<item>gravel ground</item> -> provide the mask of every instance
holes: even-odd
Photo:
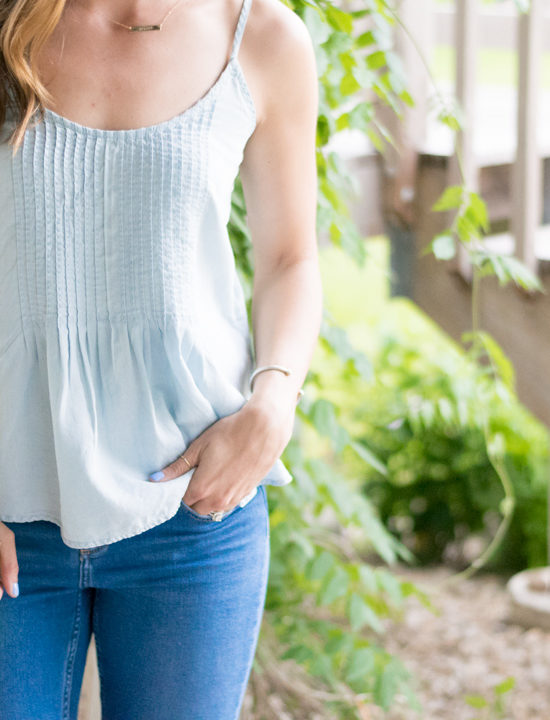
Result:
[[[441,612],[437,616],[413,597],[407,599],[404,621],[387,625],[384,647],[400,658],[416,678],[416,693],[424,709],[421,714],[406,707],[406,702],[396,702],[389,713],[373,714],[373,720],[471,720],[478,718],[493,720],[494,714],[484,715],[467,704],[464,699],[466,695],[482,695],[488,699],[493,697],[492,688],[508,676],[515,676],[515,686],[505,694],[505,720],[550,720],[550,632],[537,628],[525,628],[513,622],[505,577],[480,573],[447,588],[438,588],[438,583],[453,572],[445,568],[413,569],[407,567],[395,570],[397,575],[408,578],[428,593],[433,604]]]

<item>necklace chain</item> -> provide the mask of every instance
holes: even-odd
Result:
[[[169,16],[175,9],[179,5],[182,0],[178,0],[166,14],[160,23],[156,24],[146,25],[134,25],[130,26],[111,19],[106,17],[103,13],[98,13],[100,14],[111,22],[112,22],[127,29],[127,30],[131,32],[135,32],[155,30],[161,30],[163,25]]]

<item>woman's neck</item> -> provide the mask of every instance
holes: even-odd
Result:
[[[155,0],[70,0],[70,4],[87,10],[92,13],[97,12],[110,18],[122,21],[126,19],[139,20],[144,20],[148,22],[157,22],[168,11],[176,4],[177,0],[163,0],[159,2]],[[180,0],[180,5],[186,4],[189,0]]]

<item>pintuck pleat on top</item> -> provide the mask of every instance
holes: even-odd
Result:
[[[255,109],[237,54],[251,0],[244,0],[228,65],[207,93],[183,113],[156,125],[127,130],[104,130],[80,125],[47,109],[43,120],[30,127],[16,156],[5,142],[0,151],[0,520],[20,522],[43,519],[59,524],[64,543],[78,549],[106,544],[140,533],[174,516],[195,469],[173,480],[152,484],[147,476],[172,462],[207,426],[244,405],[253,358],[245,301],[227,231],[232,191],[246,142],[255,128]],[[285,485],[293,479],[279,457],[260,484]]]
[[[148,140],[136,138],[113,139],[92,133],[74,131],[58,121],[48,121],[26,137],[24,146],[14,165],[17,219],[21,309],[23,316],[42,322],[54,317],[60,323],[71,325],[139,318],[163,324],[168,316],[189,319],[193,318],[191,290],[194,250],[207,191],[208,156],[211,111],[193,115],[188,122],[170,125],[166,130],[150,134]]]

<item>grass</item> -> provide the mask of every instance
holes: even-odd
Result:
[[[517,84],[517,58],[516,51],[498,48],[485,48],[478,51],[477,81],[481,84],[490,84],[514,86]],[[446,45],[436,45],[433,49],[429,63],[435,79],[438,83],[452,84],[454,80],[454,48]],[[541,89],[550,91],[550,51],[542,54],[541,81]]]
[[[393,332],[404,340],[413,339],[427,347],[444,347],[448,350],[458,350],[458,344],[410,299],[402,297],[389,297],[390,241],[383,235],[366,239],[369,256],[363,268],[339,249],[333,246],[324,246],[319,253],[325,305],[339,326],[344,327],[355,347],[369,355],[375,350],[378,341],[384,332]]]

